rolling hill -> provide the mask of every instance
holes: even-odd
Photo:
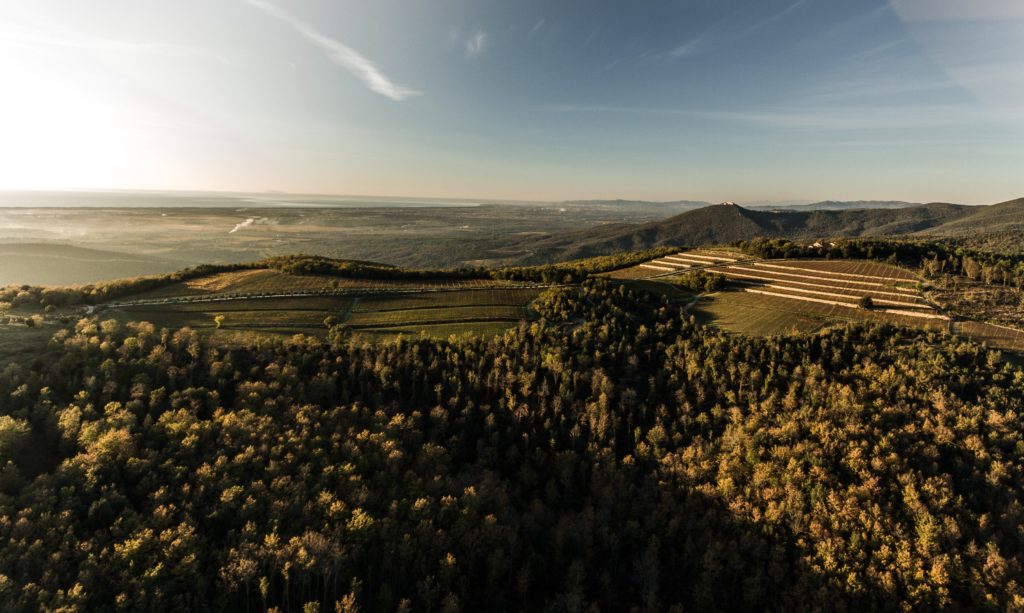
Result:
[[[643,224],[621,224],[559,236],[539,237],[522,246],[536,260],[568,259],[663,246],[694,246],[725,243],[759,237],[783,237],[793,239],[919,235],[951,237],[964,237],[1024,228],[1024,198],[989,206],[972,206],[942,203],[932,203],[913,207],[824,210],[756,210],[729,203],[688,211],[661,221]]]
[[[11,284],[59,285],[75,284],[175,271],[186,266],[182,261],[152,256],[95,249],[60,243],[9,243],[0,245],[0,286]]]

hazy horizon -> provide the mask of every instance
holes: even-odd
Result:
[[[275,190],[255,191],[200,190],[110,188],[64,189],[0,189],[0,208],[73,208],[77,207],[98,208],[142,208],[185,206],[190,207],[198,205],[173,202],[169,199],[192,199],[207,203],[199,206],[238,207],[237,199],[254,207],[305,207],[314,208],[326,206],[368,208],[417,207],[460,207],[490,205],[560,205],[570,203],[613,202],[632,202],[652,204],[702,203],[712,205],[728,202],[754,207],[811,205],[829,202],[902,202],[910,204],[926,204],[933,202],[979,206],[986,206],[1019,199],[1011,197],[991,202],[965,202],[862,198],[854,197],[844,198],[830,197],[775,200],[764,198],[738,201],[725,198],[702,200],[683,196],[660,200],[649,200],[619,196],[609,197],[573,198],[562,200],[519,200],[507,198],[484,198],[411,195],[387,195],[284,192]],[[117,202],[117,199],[148,197],[167,200]]]

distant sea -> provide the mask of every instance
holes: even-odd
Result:
[[[191,207],[216,208],[458,208],[482,206],[483,202],[467,200],[441,200],[422,198],[380,198],[376,197],[304,195],[276,193],[245,194],[184,192],[120,191],[9,191],[0,193],[0,208],[10,207],[27,208],[187,208]]]

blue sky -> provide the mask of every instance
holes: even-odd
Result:
[[[261,191],[542,200],[606,198],[739,200],[894,199],[987,203],[1024,195],[1024,3],[1008,0],[643,0],[430,0],[175,0],[0,0],[0,135],[0,189],[128,188]]]

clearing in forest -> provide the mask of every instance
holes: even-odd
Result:
[[[374,339],[423,333],[445,337],[466,332],[501,332],[533,317],[528,307],[542,289],[507,288],[466,289],[396,293],[381,293],[381,289],[369,288],[355,296],[248,297],[217,300],[207,296],[203,302],[175,302],[164,304],[125,305],[106,310],[103,315],[125,321],[148,321],[159,327],[174,328],[189,327],[217,338],[237,340],[246,336],[289,336],[300,333],[325,337],[331,325],[343,325],[352,333]],[[393,286],[380,286],[386,291]]]

